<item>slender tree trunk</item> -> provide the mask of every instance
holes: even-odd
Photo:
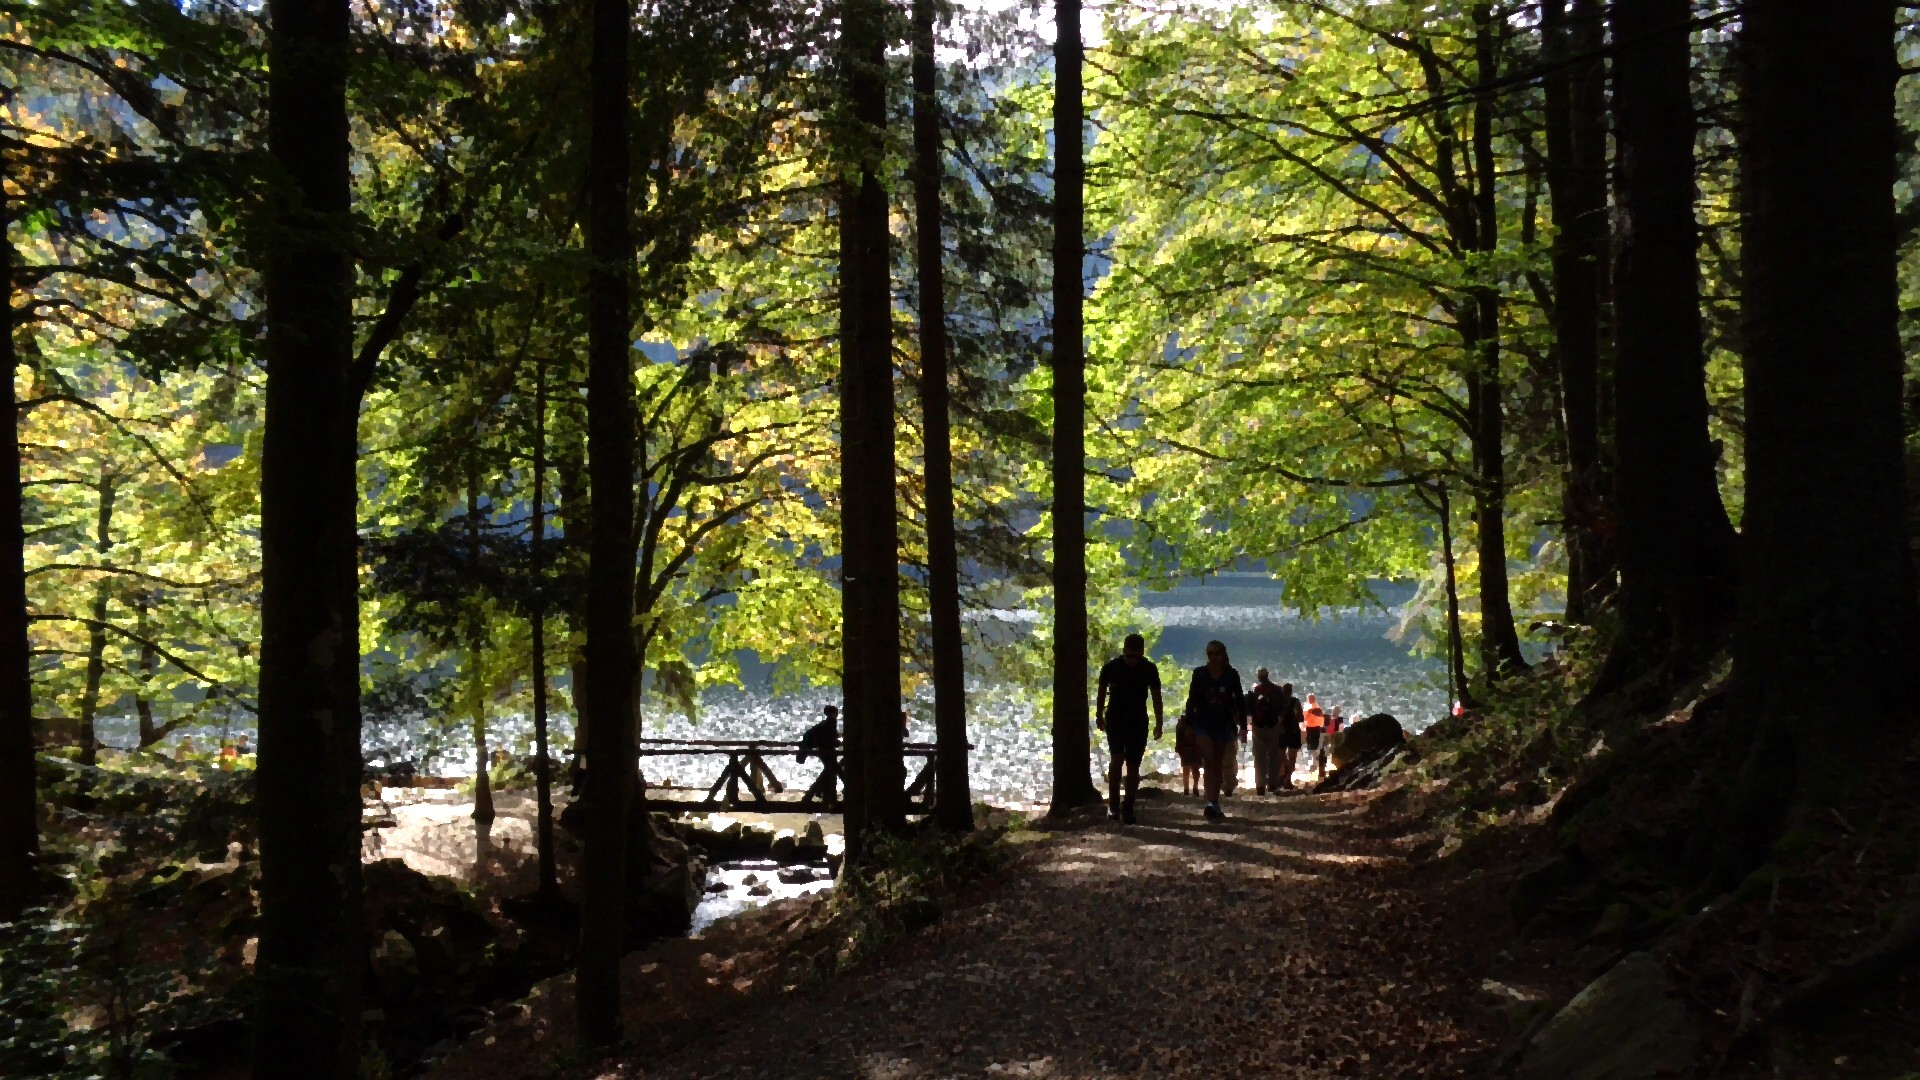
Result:
[[[840,281],[843,605],[843,634],[848,843],[850,854],[862,852],[872,833],[904,827],[904,769],[901,755],[898,566],[887,200],[878,178],[882,134],[886,123],[885,38],[886,6],[881,0],[843,0],[840,57],[849,107],[840,214]]]
[[[591,492],[591,518],[586,629],[587,696],[586,821],[582,867],[582,921],[576,997],[580,1037],[587,1046],[609,1045],[620,1037],[620,977],[627,881],[627,820],[634,772],[633,705],[636,660],[632,643],[634,573],[634,404],[630,356],[631,280],[636,261],[631,239],[628,82],[631,7],[619,0],[594,0],[589,91],[591,124],[588,185],[589,280],[588,467]]]
[[[0,444],[0,526],[7,534],[0,544],[0,922],[16,917],[37,891],[38,843],[38,807],[29,638],[24,564],[23,503],[18,435],[18,410],[13,377],[19,362],[14,340],[13,269],[15,254],[7,229],[14,217],[4,187],[0,185],[0,293],[5,299],[0,345],[3,350],[8,433]]]
[[[156,743],[164,734],[155,721],[150,686],[157,664],[157,650],[153,642],[154,630],[150,614],[151,596],[142,594],[136,604],[136,626],[141,637],[137,673],[135,679],[134,699],[138,723],[139,746],[144,749]]]
[[[549,903],[559,898],[554,847],[551,768],[548,733],[548,683],[545,632],[546,628],[545,493],[546,453],[547,359],[537,358],[532,465],[531,533],[530,552],[534,582],[533,613],[530,621],[532,700],[536,761],[536,843],[540,898]]]
[[[922,380],[928,580],[937,758],[937,818],[942,828],[963,833],[973,828],[968,762],[964,664],[957,560],[943,271],[941,130],[936,80],[934,0],[913,0],[912,72],[914,96],[914,171]]]
[[[265,274],[267,383],[261,474],[262,618],[256,799],[260,829],[260,923],[253,1030],[253,1076],[352,1077],[360,1066],[360,979],[365,960],[360,889],[361,842],[358,564],[356,526],[357,397],[351,386],[352,333],[348,117],[346,95],[350,19],[346,0],[269,0],[268,147],[277,171]]]
[[[476,770],[472,819],[484,823],[491,823],[495,817],[491,786],[483,655],[485,648],[484,620],[481,597],[477,593],[469,599],[470,609],[467,614],[466,657],[468,668],[468,692],[471,729],[474,741]],[[480,518],[477,449],[469,448],[467,465],[467,503],[466,524],[469,544],[468,559],[470,577],[477,582],[480,571]]]
[[[1736,713],[1756,734],[1753,753],[1729,818],[1730,864],[1739,873],[1763,856],[1786,806],[1823,807],[1862,781],[1874,762],[1898,758],[1913,730],[1920,679],[1920,614],[1916,613],[1914,572],[1907,544],[1894,182],[1896,145],[1893,13],[1888,5],[1751,0],[1744,15],[1743,255],[1747,441],[1742,590],[1735,639]],[[1846,701],[1845,722],[1834,722],[1834,698]]]
[[[1440,526],[1448,615],[1448,646],[1449,668],[1455,699],[1464,707],[1472,707],[1477,704],[1471,692],[1464,659],[1464,646],[1460,618],[1460,610],[1453,542],[1451,501],[1447,486],[1441,484],[1436,487],[1437,501],[1437,514]]]
[[[1478,360],[1468,385],[1476,482],[1475,518],[1482,619],[1482,656],[1488,680],[1525,668],[1511,605],[1506,546],[1506,488],[1504,442],[1504,399],[1499,332],[1499,297],[1492,287],[1476,287],[1471,293],[1473,307],[1471,344]],[[1495,31],[1490,5],[1475,6],[1477,77],[1472,137],[1474,170],[1473,211],[1475,251],[1494,252],[1498,242],[1496,163],[1493,148],[1493,122],[1497,103],[1494,84],[1497,78]]]
[[[1602,29],[1597,0],[1574,0],[1569,19],[1566,0],[1548,0],[1541,6],[1545,54],[1551,72],[1545,83],[1548,178],[1555,235],[1553,247],[1553,326],[1562,394],[1567,466],[1563,504],[1563,534],[1568,558],[1567,619],[1577,625],[1590,622],[1595,604],[1608,594],[1613,573],[1600,438],[1601,315],[1607,254],[1605,62],[1601,55]]]
[[[1054,414],[1052,473],[1054,630],[1052,750],[1053,786],[1050,813],[1060,813],[1102,801],[1092,781],[1089,763],[1091,753],[1086,576],[1084,298],[1084,118],[1080,0],[1056,0],[1054,131],[1054,193],[1052,391]]]
[[[82,693],[78,708],[78,724],[81,764],[91,766],[97,763],[98,741],[95,726],[105,668],[106,626],[110,597],[107,577],[103,574],[95,584],[90,613],[87,659]],[[115,478],[109,473],[102,476],[96,489],[97,505],[95,551],[104,558],[112,549],[111,527],[117,488]]]
[[[1615,366],[1617,457],[1615,491],[1621,582],[1619,640],[1599,683],[1602,693],[1668,661],[1666,678],[1684,677],[1710,658],[1722,642],[1735,599],[1735,536],[1717,490],[1716,448],[1710,440],[1700,316],[1694,193],[1694,119],[1689,88],[1690,8],[1687,0],[1617,0],[1612,9],[1614,44],[1614,108],[1619,150],[1616,192],[1623,231],[1614,275],[1618,321]]]

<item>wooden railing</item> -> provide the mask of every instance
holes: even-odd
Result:
[[[804,748],[798,741],[764,740],[719,740],[641,738],[636,751],[640,757],[695,756],[726,756],[727,762],[699,805],[706,808],[740,809],[749,806],[771,810],[786,805],[840,812],[839,747],[804,747],[809,757],[821,761],[821,773],[797,802],[770,799],[769,792],[783,795],[785,788],[767,764],[767,756],[796,754]],[[935,783],[938,747],[930,743],[905,743],[903,749],[904,757],[925,759],[905,793],[910,810],[930,813],[937,793]]]

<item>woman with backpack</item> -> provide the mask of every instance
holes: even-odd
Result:
[[[1205,816],[1209,821],[1222,821],[1225,816],[1219,804],[1227,753],[1246,724],[1245,697],[1239,675],[1228,663],[1227,650],[1222,642],[1216,640],[1206,643],[1207,663],[1193,670],[1185,712],[1201,756],[1204,776]]]

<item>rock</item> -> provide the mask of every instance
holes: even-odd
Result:
[[[1633,908],[1624,902],[1614,902],[1605,907],[1590,933],[1590,937],[1599,937],[1614,933],[1625,928],[1633,917]]]
[[[408,985],[420,975],[415,946],[399,931],[389,929],[383,932],[370,953],[370,966],[384,993],[389,997],[402,996]]]
[[[421,928],[416,934],[415,943],[422,969],[437,974],[458,972],[471,966],[470,962],[462,956],[462,951],[456,947],[453,936],[444,925],[434,925]]]
[[[655,861],[648,865],[645,875],[629,895],[626,914],[629,932],[640,935],[639,940],[684,934],[691,925],[692,914],[705,893],[706,861],[690,852],[685,844],[664,835],[655,849]]]
[[[784,863],[794,861],[799,853],[797,834],[791,829],[782,829],[774,836],[769,849],[769,857],[775,861]]]
[[[1519,1080],[1638,1080],[1665,1075],[1687,1075],[1693,1067],[1698,1035],[1684,1005],[1671,996],[1670,980],[1662,962],[1647,952],[1630,954],[1578,993],[1528,1041],[1515,1076]]]
[[[827,849],[824,831],[818,821],[809,821],[798,839],[798,846],[801,852],[813,857],[822,857]]]
[[[802,884],[809,883],[814,880],[814,874],[811,868],[803,866],[782,867],[777,876],[780,882],[786,884]]]
[[[1544,1012],[1551,1009],[1551,1004],[1539,992],[1486,978],[1480,985],[1479,1001],[1491,1011],[1500,1016],[1509,1032],[1520,1032]]]
[[[743,877],[741,883],[747,886],[751,886],[761,883],[759,878],[756,874],[750,873]]]
[[[1314,793],[1367,790],[1378,785],[1388,766],[1410,752],[1405,742],[1385,747],[1368,756],[1351,760],[1347,767],[1338,769],[1312,787]]]
[[[724,880],[717,880],[708,884],[705,891],[709,894],[716,894],[728,892],[730,887]]]
[[[1376,754],[1389,747],[1400,745],[1406,741],[1406,733],[1396,718],[1389,714],[1379,713],[1358,720],[1338,735],[1330,754],[1330,761],[1335,769],[1341,769],[1355,761]]]
[[[748,889],[748,895],[757,897],[768,896],[772,894],[772,888],[768,885],[763,883],[754,885]]]
[[[1515,927],[1526,926],[1533,918],[1542,913],[1555,898],[1590,879],[1591,871],[1586,863],[1573,854],[1563,853],[1532,864],[1518,873],[1508,888],[1507,899],[1510,919]]]
[[[844,854],[830,849],[827,855],[827,866],[830,876],[837,878],[844,863]]]
[[[363,905],[369,936],[391,929],[402,933],[417,946],[437,929],[446,932],[448,950],[456,956],[481,955],[496,936],[496,929],[484,912],[480,903],[449,880],[420,873],[396,858],[376,861],[363,867]]]

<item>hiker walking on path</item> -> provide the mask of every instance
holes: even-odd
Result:
[[[1164,721],[1161,681],[1156,665],[1145,657],[1143,636],[1135,632],[1124,638],[1122,654],[1108,661],[1099,671],[1096,707],[1096,726],[1107,733],[1111,757],[1109,771],[1109,815],[1129,825],[1136,823],[1134,808],[1140,776],[1140,768],[1147,740],[1147,698],[1151,695],[1155,723],[1153,737],[1156,741],[1163,735]],[[1125,769],[1125,799],[1120,799],[1122,765]]]
[[[1268,668],[1262,667],[1256,670],[1256,684],[1250,694],[1249,706],[1256,795],[1277,794],[1283,786],[1291,786],[1289,777],[1281,771],[1282,712],[1284,704],[1280,687],[1271,682]]]
[[[1318,766],[1323,772],[1324,768],[1323,750],[1326,714],[1319,704],[1316,695],[1311,693],[1306,696],[1306,703],[1303,715],[1305,730],[1305,747],[1308,757],[1308,768]]]
[[[1294,694],[1293,683],[1281,683],[1279,708],[1280,716],[1278,743],[1281,760],[1281,775],[1284,786],[1288,789],[1294,788],[1293,778],[1297,768],[1303,741],[1302,728],[1304,712],[1302,704]]]
[[[1190,721],[1184,715],[1176,722],[1175,749],[1181,766],[1183,795],[1194,796],[1201,794],[1202,763],[1197,741]]]
[[[1244,694],[1239,674],[1229,665],[1226,647],[1218,640],[1206,644],[1207,663],[1193,670],[1185,711],[1194,731],[1201,755],[1204,775],[1205,816],[1210,821],[1221,821],[1226,816],[1218,805],[1228,753],[1245,724]]]

